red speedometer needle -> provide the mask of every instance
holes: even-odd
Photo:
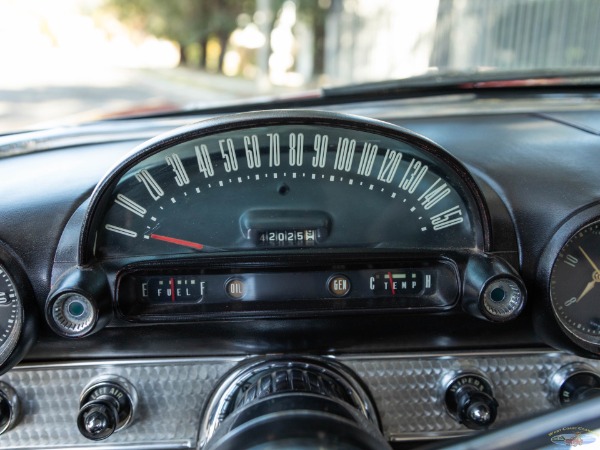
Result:
[[[202,250],[204,247],[204,245],[197,243],[189,241],[171,237],[155,234],[150,234],[150,238],[161,241],[167,242],[178,245],[193,248],[197,250]]]

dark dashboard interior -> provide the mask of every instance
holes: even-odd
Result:
[[[119,120],[0,137],[0,213],[0,276],[0,324],[6,337],[0,343],[0,388],[6,428],[0,439],[1,448],[95,447],[112,448],[237,448],[245,440],[269,430],[309,429],[317,422],[331,435],[353,436],[355,448],[414,447],[426,442],[477,433],[594,396],[600,387],[600,270],[600,111],[597,97],[588,93],[565,93],[552,90],[440,98],[437,112],[418,100],[356,100],[332,104],[302,101],[227,110],[178,116]],[[287,416],[276,423],[252,421],[296,408],[319,414],[326,410],[345,419]],[[91,416],[115,422],[102,428]]]

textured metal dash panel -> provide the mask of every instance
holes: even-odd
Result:
[[[23,418],[17,427],[0,437],[0,448],[37,448],[51,446],[62,448],[69,446],[87,446],[95,444],[80,435],[76,425],[76,419],[79,407],[79,396],[86,385],[95,377],[106,374],[122,376],[136,386],[139,396],[139,410],[134,423],[127,429],[113,435],[101,444],[103,445],[153,443],[178,443],[182,446],[196,446],[200,417],[204,404],[219,378],[236,364],[232,361],[199,361],[180,363],[174,361],[151,364],[132,362],[126,365],[104,365],[27,369],[15,369],[1,378],[16,389],[23,403]]]
[[[23,403],[23,419],[15,428],[0,437],[0,449],[95,448],[105,449],[196,448],[200,421],[207,399],[219,380],[241,360],[237,358],[223,359],[189,359],[110,361],[91,363],[26,366],[17,367],[0,378],[16,389]],[[490,380],[500,406],[497,424],[554,408],[547,391],[550,376],[562,366],[575,362],[584,363],[600,371],[600,363],[560,353],[531,352],[527,353],[499,352],[486,354],[424,355],[379,355],[338,357],[338,361],[351,368],[370,391],[380,415],[384,433],[389,440],[410,440],[449,437],[470,432],[453,420],[444,409],[441,385],[442,378],[459,371],[478,371]],[[76,421],[81,391],[93,378],[109,374],[126,378],[138,389],[139,411],[132,426],[116,434],[99,444],[84,439],[77,430]]]
[[[548,380],[551,374],[562,366],[571,362],[583,362],[598,369],[598,363],[558,353],[541,353],[528,355],[464,356],[408,358],[365,358],[342,360],[359,375],[369,388],[380,413],[384,435],[393,440],[450,436],[470,432],[452,419],[444,408],[441,381],[445,375],[454,371],[474,370],[484,375],[491,381],[499,406],[496,426],[516,418],[521,418],[555,408],[549,399],[548,390]]]

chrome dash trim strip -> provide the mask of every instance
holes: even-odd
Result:
[[[165,448],[170,449],[197,448],[199,444],[199,430],[210,395],[226,376],[249,362],[252,357],[267,358],[285,355],[270,355],[132,359],[128,358],[90,361],[34,362],[22,364],[0,377],[0,381],[10,384],[21,398],[23,409],[23,420],[1,437],[1,447],[11,449],[49,449],[68,448],[72,450],[94,448],[108,450]],[[493,387],[499,405],[496,427],[519,418],[551,410],[556,407],[549,394],[550,380],[559,368],[572,364],[585,364],[600,373],[600,361],[586,359],[549,349],[532,348],[512,350],[438,352],[322,355],[321,360],[343,365],[357,375],[375,405],[383,432],[388,440],[401,442],[440,439],[469,435],[469,431],[453,420],[444,408],[440,384],[446,374],[458,371],[476,371],[485,375]],[[139,413],[129,428],[115,434],[99,446],[87,441],[79,434],[75,420],[79,406],[79,396],[91,379],[107,374],[122,377],[134,384],[139,396]]]

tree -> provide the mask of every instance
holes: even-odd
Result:
[[[219,71],[223,72],[223,65],[229,39],[231,35],[238,25],[237,20],[241,13],[251,13],[255,11],[256,4],[255,0],[248,0],[244,1],[234,0],[202,0],[198,2],[201,6],[201,15],[204,21],[202,24],[202,30],[199,41],[204,60],[200,62],[206,64],[206,46],[210,37],[216,37],[220,45],[220,52],[218,64]]]
[[[331,2],[315,0],[302,0],[298,2],[298,14],[301,19],[312,27],[315,40],[313,52],[313,66],[314,74],[320,74],[324,73],[325,38],[325,22]]]
[[[199,43],[201,50],[199,66],[206,69],[206,50],[210,38],[214,37],[219,40],[221,51],[219,57],[219,70],[222,72],[227,43],[232,32],[236,29],[238,16],[244,12],[253,12],[255,7],[255,0],[247,0],[242,2],[234,0],[107,0],[108,7],[114,11],[119,19],[131,27],[142,30],[157,37],[175,41],[180,46],[180,64],[187,63],[185,50],[190,44]]]

